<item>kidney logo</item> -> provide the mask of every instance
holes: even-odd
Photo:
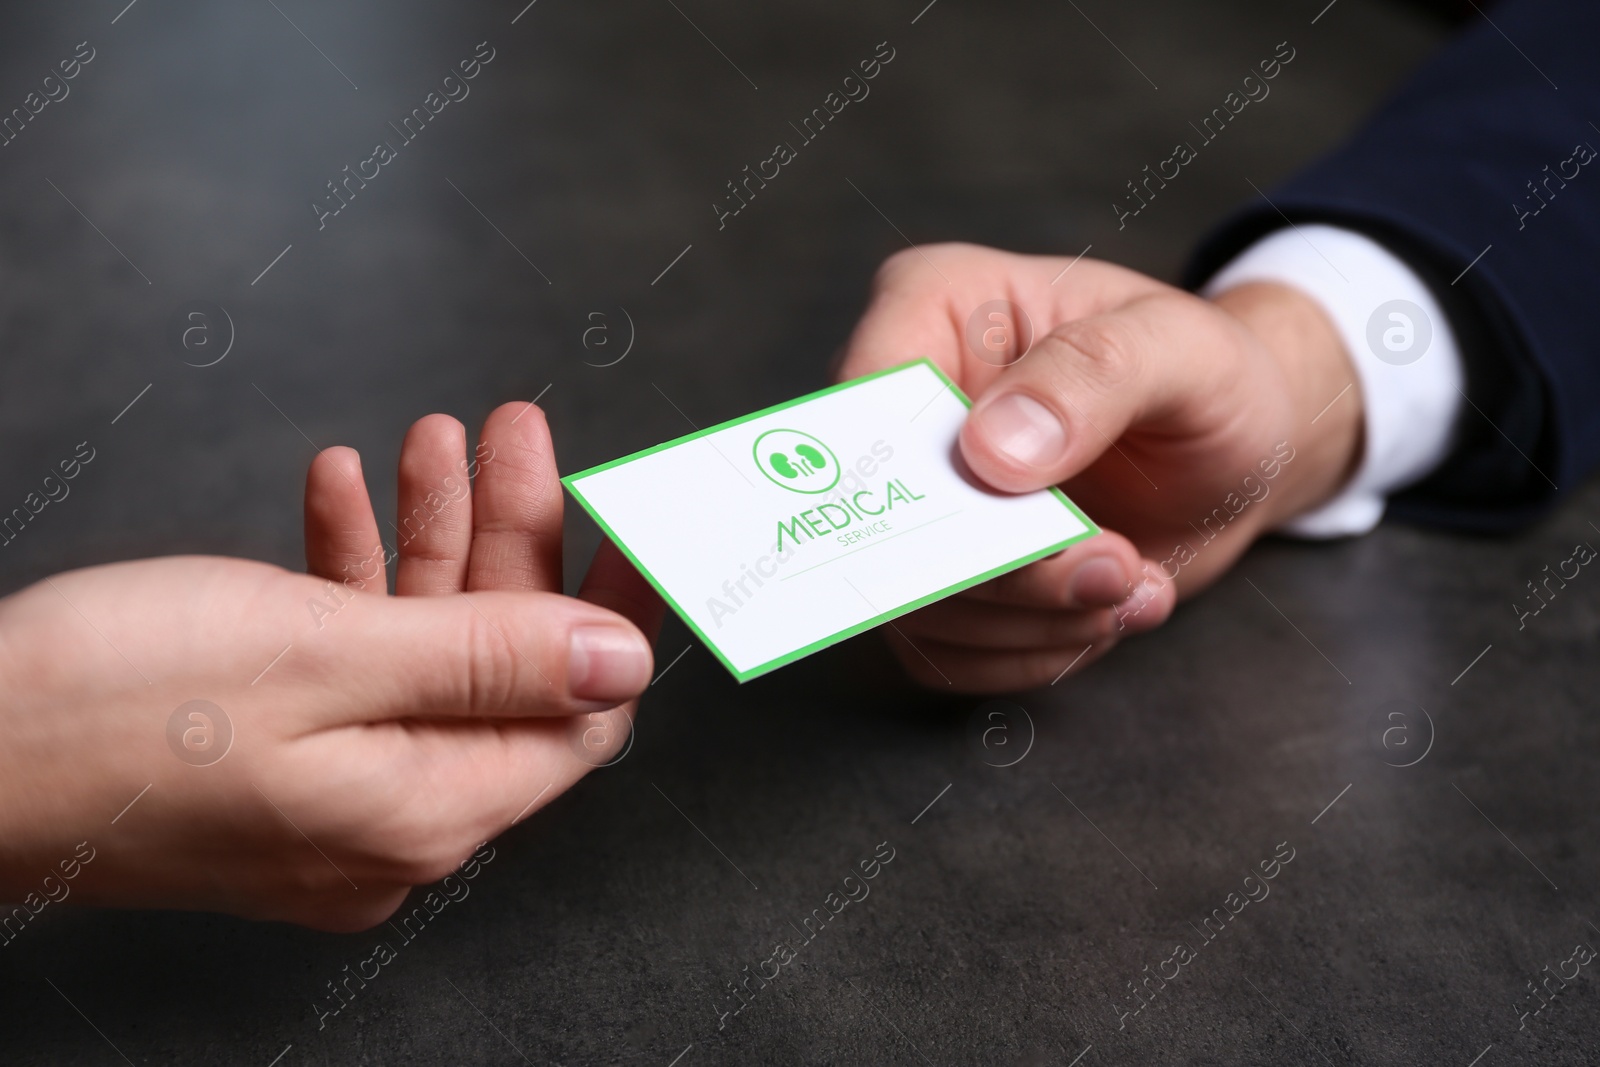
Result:
[[[806,494],[819,494],[829,491],[839,482],[841,475],[840,464],[831,449],[818,438],[800,431],[789,429],[774,429],[761,434],[753,445],[752,456],[764,475],[775,484],[790,491]]]

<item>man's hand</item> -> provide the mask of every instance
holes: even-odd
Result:
[[[846,379],[923,356],[932,358],[976,402],[959,438],[963,457],[977,476],[1000,491],[1023,492],[1058,484],[1106,531],[1097,537],[913,614],[897,624],[914,649],[891,637],[903,663],[923,683],[977,692],[1028,689],[1092,662],[1125,634],[1147,630],[1167,619],[1177,600],[1215,581],[1260,534],[1332,496],[1352,471],[1360,455],[1362,410],[1353,367],[1331,323],[1310,299],[1285,286],[1243,285],[1210,302],[1128,270],[1097,261],[1018,255],[975,246],[942,245],[896,254],[879,270],[869,307],[846,347],[838,375]],[[1025,352],[1017,350],[1024,331],[1002,317],[969,330],[969,321],[982,304],[1007,300],[1031,322],[1034,341]]]
[[[22,900],[86,841],[94,856],[69,884],[70,899],[84,903],[216,910],[337,930],[365,929],[389,916],[412,886],[439,879],[484,841],[555,797],[625,742],[635,696],[648,684],[659,602],[618,552],[604,545],[577,600],[560,596],[561,499],[548,432],[539,409],[521,403],[500,407],[487,422],[471,489],[461,424],[435,415],[414,426],[401,458],[398,597],[386,596],[382,550],[355,452],[330,449],[314,461],[307,487],[308,576],[245,560],[170,557],[64,573],[0,601],[0,675],[9,696],[0,710],[0,900]],[[187,718],[169,741],[173,712],[194,699],[220,707],[233,733],[231,749],[186,758]]]

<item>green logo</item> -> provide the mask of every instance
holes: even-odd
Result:
[[[784,489],[803,494],[819,494],[829,491],[839,482],[841,475],[839,463],[831,449],[816,437],[796,430],[774,429],[764,433],[756,439],[752,452],[757,465],[767,478]]]

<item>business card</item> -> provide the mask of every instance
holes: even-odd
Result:
[[[933,362],[921,360],[825,389],[565,477],[567,489],[733,675],[743,682],[1097,534],[1097,527],[1057,489],[1012,495],[986,488],[964,467],[956,440],[971,403]]]

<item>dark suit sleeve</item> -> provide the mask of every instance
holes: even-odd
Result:
[[[1405,260],[1427,281],[1448,314],[1463,351],[1468,389],[1449,457],[1432,476],[1391,498],[1390,513],[1408,519],[1485,531],[1510,528],[1535,518],[1600,462],[1600,351],[1595,320],[1600,310],[1600,153],[1600,64],[1600,4],[1592,0],[1509,0],[1490,9],[1422,69],[1351,141],[1271,193],[1272,202],[1295,222],[1327,222],[1366,233]],[[1195,287],[1258,237],[1283,225],[1283,217],[1263,202],[1231,219],[1200,248],[1186,278]]]

